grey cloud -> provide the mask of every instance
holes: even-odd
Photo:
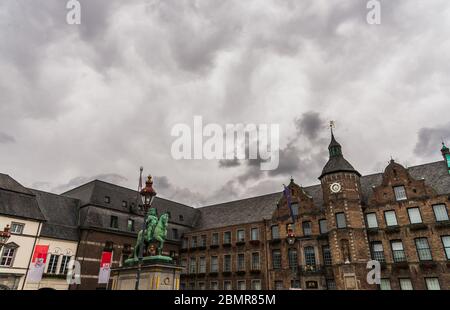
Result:
[[[113,173],[109,174],[101,174],[89,177],[80,176],[75,178],[71,179],[68,183],[59,185],[55,187],[51,190],[52,192],[61,193],[69,190],[94,180],[99,180],[119,185],[123,185],[128,179],[123,176]]]
[[[240,159],[239,161],[236,157],[235,159],[229,160],[225,159],[219,160],[219,167],[222,168],[227,168],[240,166],[241,164]]]
[[[419,156],[425,157],[435,155],[440,148],[442,141],[450,143],[450,123],[444,125],[435,127],[429,127],[421,128],[418,133],[418,139],[414,149],[414,153]]]
[[[160,197],[176,201],[181,202],[190,206],[197,207],[205,204],[207,200],[204,194],[192,191],[187,188],[178,187],[170,182],[168,176],[154,176],[154,188]]]
[[[7,143],[15,143],[16,141],[16,139],[14,137],[3,132],[0,132],[0,143],[6,144]]]
[[[295,124],[299,135],[304,135],[310,140],[316,140],[319,136],[320,130],[323,129],[324,121],[320,118],[320,114],[317,112],[311,111],[305,113],[299,118],[295,119]]]

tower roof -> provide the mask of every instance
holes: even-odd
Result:
[[[329,159],[322,171],[322,175],[318,178],[320,179],[328,174],[339,172],[350,172],[355,173],[359,176],[361,176],[359,172],[355,170],[353,166],[343,157],[341,145],[338,143],[334,136],[333,130],[331,130],[331,141],[328,148],[329,150]]]

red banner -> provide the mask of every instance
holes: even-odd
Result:
[[[103,252],[102,254],[100,267],[102,268],[105,267],[106,264],[110,266],[112,257],[112,252]]]
[[[33,263],[35,263],[37,259],[40,262],[45,264],[46,262],[47,255],[48,253],[49,245],[36,245],[35,248],[32,260]]]
[[[27,279],[29,283],[38,283],[41,281],[45,266],[49,245],[36,245],[34,251],[32,259],[32,263],[28,272],[28,274]]]
[[[110,271],[112,259],[112,252],[102,252],[102,255],[100,265],[100,269],[98,279],[98,283],[101,284],[107,284],[109,281]]]

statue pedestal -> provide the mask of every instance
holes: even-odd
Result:
[[[153,259],[144,260],[141,269],[139,290],[179,290],[180,274],[182,267],[177,266],[154,257]],[[112,290],[135,290],[136,276],[138,269],[137,264],[132,266],[127,266],[111,270]],[[132,261],[127,261],[128,265],[132,265]]]

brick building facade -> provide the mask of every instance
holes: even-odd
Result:
[[[181,262],[185,268],[181,285],[187,289],[287,289],[291,288],[316,289],[450,289],[450,224],[448,212],[450,197],[450,172],[449,150],[444,146],[441,151],[446,160],[413,167],[406,168],[392,160],[383,173],[361,176],[343,156],[341,146],[333,136],[328,150],[330,156],[319,178],[321,184],[308,187],[298,186],[292,179],[288,187],[291,203],[289,209],[286,195],[278,193],[200,208],[200,217],[194,229],[184,234],[181,252]],[[367,264],[370,260],[378,260],[381,268],[381,284],[369,284],[366,279],[368,273]]]

